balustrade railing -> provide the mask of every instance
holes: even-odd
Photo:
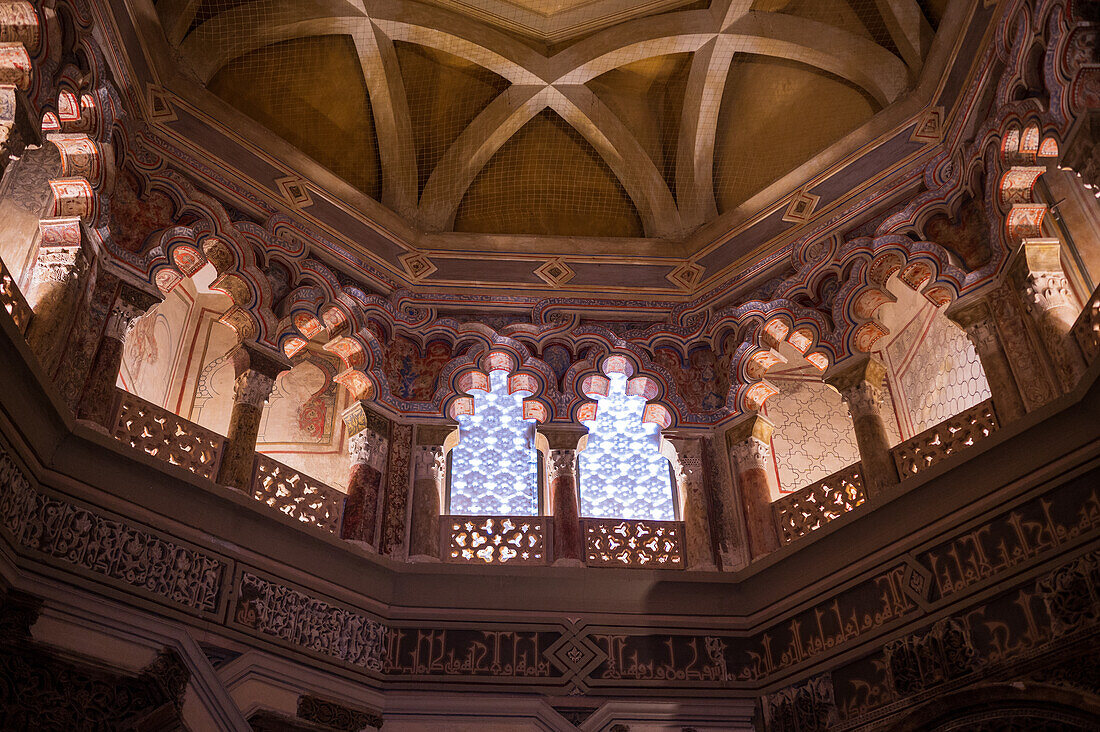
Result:
[[[112,434],[117,439],[154,457],[184,468],[205,478],[215,479],[225,439],[216,433],[181,418],[126,391],[118,390],[116,417]]]
[[[591,566],[611,566],[645,568],[684,568],[684,556],[682,536],[683,526],[682,522],[670,521],[582,518],[582,531],[585,538],[586,565]]]
[[[892,452],[901,479],[920,473],[959,451],[987,437],[999,427],[991,400],[986,400],[896,446]]]
[[[441,517],[445,561],[457,563],[504,564],[545,564],[547,560],[547,517],[537,516],[504,517],[496,516],[463,516],[453,515]]]
[[[18,287],[13,276],[0,259],[0,303],[12,318],[20,333],[25,334],[32,315],[32,310]]]
[[[1082,352],[1086,363],[1091,365],[1100,355],[1100,287],[1092,295],[1074,325],[1072,332]]]
[[[858,462],[845,468],[796,492],[787,495],[772,504],[777,533],[785,545],[806,535],[859,506],[866,500],[862,477],[862,463]]]
[[[257,453],[255,457],[251,490],[254,499],[274,508],[295,519],[333,533],[338,531],[345,494],[265,455]]]

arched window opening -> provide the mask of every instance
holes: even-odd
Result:
[[[943,311],[918,292],[900,282],[895,273],[887,283],[887,290],[897,298],[897,302],[884,304],[875,315],[891,332],[875,345],[887,369],[901,439],[908,439],[990,398],[990,391],[979,358],[965,333],[945,316]]]
[[[595,419],[582,421],[589,429],[587,447],[579,454],[580,500],[581,516],[597,518],[676,520],[677,514],[669,461],[660,452],[660,425],[641,421],[646,402],[644,397],[627,395],[627,375],[616,373],[609,376],[610,383],[606,396],[596,391],[588,395],[597,400],[598,406]]]
[[[860,460],[854,432],[847,407],[839,393],[822,382],[822,370],[808,361],[799,350],[784,341],[776,350],[782,361],[769,368],[765,378],[779,390],[765,402],[763,414],[775,424],[772,445],[776,475],[776,486],[780,494],[797,491]]]
[[[531,394],[522,390],[508,394],[508,373],[503,370],[490,371],[489,390],[471,388],[474,404],[473,414],[457,416],[460,426],[459,441],[450,454],[448,499],[449,513],[456,515],[531,516],[540,514],[538,462],[538,454],[534,446],[535,420],[523,419],[523,400]]]

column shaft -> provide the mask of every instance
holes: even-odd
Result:
[[[51,244],[46,241],[46,229],[43,229],[43,238],[33,272],[31,285],[26,295],[34,314],[26,334],[28,344],[47,374],[54,372],[65,344],[65,337],[80,300],[89,267],[81,244]],[[73,219],[54,227],[53,231],[62,230],[80,242],[81,233],[79,219]]]
[[[349,437],[348,446],[352,461],[341,529],[341,538],[363,543],[373,550],[378,547],[377,536],[379,501],[388,448],[388,440],[372,430],[365,429]]]
[[[677,485],[681,501],[684,532],[685,564],[688,569],[705,570],[716,570],[709,506],[707,499],[702,457],[703,447],[701,438],[668,438],[677,455],[674,463]]]
[[[567,449],[552,449],[550,453],[550,489],[553,515],[554,547],[555,565],[579,565],[584,563],[584,544],[580,526],[579,505],[576,477],[577,454],[575,450]]]
[[[734,463],[736,479],[745,518],[746,530],[751,558],[756,559],[771,553],[778,549],[780,545],[774,522],[770,488],[767,477],[767,463],[770,458],[770,449],[767,444],[755,438],[749,438],[730,447]]]
[[[242,343],[231,353],[236,375],[234,401],[226,443],[223,451],[217,479],[218,483],[248,493],[251,489],[257,440],[264,406],[272,391],[278,374],[289,368],[289,362],[250,343]]]
[[[432,445],[420,445],[416,447],[410,538],[410,558],[419,558],[423,560],[438,560],[440,556],[440,522],[442,481],[445,475],[445,459],[442,446]]]
[[[85,384],[76,416],[108,430],[112,430],[112,409],[115,402],[115,390],[121,366],[125,339],[136,322],[156,301],[153,296],[123,283],[115,299],[103,333],[92,360],[92,366]]]
[[[875,497],[898,482],[898,474],[890,449],[889,442],[881,412],[884,402],[883,386],[886,368],[878,361],[869,357],[864,357],[830,377],[826,380],[840,392],[848,406],[862,463],[864,487],[868,497]]]

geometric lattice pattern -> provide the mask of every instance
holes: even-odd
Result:
[[[986,400],[956,415],[894,448],[892,452],[902,479],[927,469],[959,451],[987,437],[999,427],[990,400]]]
[[[918,434],[989,398],[991,394],[979,359],[966,334],[929,303],[926,311],[908,323],[904,331],[887,346],[884,353],[894,381],[904,398],[898,407],[905,410],[901,416],[908,419],[908,431],[910,435]]]
[[[545,520],[541,518],[523,517],[496,517],[450,516],[447,522],[447,543],[446,560],[453,562],[469,562],[491,564],[545,563]]]
[[[524,393],[508,394],[508,372],[496,369],[490,373],[490,392],[473,390],[474,414],[459,416],[460,440],[452,452],[449,513],[464,515],[534,516],[539,514],[538,470],[537,453],[533,446],[534,421],[522,419]]]
[[[583,523],[586,548],[586,563],[590,566],[619,566],[649,568],[683,568],[682,526],[681,522],[667,522],[644,520],[585,519]]]
[[[862,479],[862,464],[858,462],[797,492],[783,497],[772,505],[777,528],[784,543],[788,543],[815,530],[850,511],[864,502],[865,496]]]
[[[766,402],[766,415],[775,425],[772,446],[778,469],[780,491],[784,493],[798,490],[860,460],[851,420],[847,407],[838,393],[819,381],[777,379],[773,381],[780,390]]]
[[[622,374],[612,374],[608,397],[596,395],[598,402],[596,420],[584,422],[589,427],[588,444],[579,456],[581,515],[589,517],[670,521],[676,519],[668,460],[659,453],[659,425],[652,423],[643,423],[641,417],[647,400],[641,396],[626,396],[627,377]]]

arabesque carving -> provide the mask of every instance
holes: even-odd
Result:
[[[116,439],[159,459],[184,468],[204,478],[214,479],[225,440],[222,436],[198,425],[183,419],[126,391],[118,390],[119,407],[112,434]]]
[[[448,516],[444,524],[447,542],[445,560],[452,562],[470,562],[490,564],[540,564],[546,562],[546,520],[541,517],[524,517]]]
[[[784,496],[772,504],[777,530],[784,544],[789,543],[816,530],[860,506],[866,499],[862,477],[862,463],[855,463],[794,493]]]
[[[385,628],[381,623],[361,612],[344,608],[245,571],[241,576],[237,600],[232,615],[235,622],[242,626],[279,639],[292,645],[371,671],[380,671],[383,665]]]
[[[585,539],[586,563],[590,566],[619,566],[645,568],[683,568],[684,556],[681,522],[616,519],[582,519],[582,529]]]
[[[898,445],[892,451],[899,473],[903,478],[925,470],[963,449],[971,446],[993,433],[999,426],[993,407],[992,400],[987,400]]]
[[[255,462],[251,492],[254,499],[304,523],[313,525],[325,531],[336,533],[338,529],[344,497],[343,493],[324,484],[265,455],[257,453]]]
[[[128,523],[44,494],[36,490],[5,449],[0,446],[0,517],[3,527],[19,546],[54,558],[79,568],[134,587],[196,612],[213,613],[218,609],[221,584],[227,566],[220,560]]]

